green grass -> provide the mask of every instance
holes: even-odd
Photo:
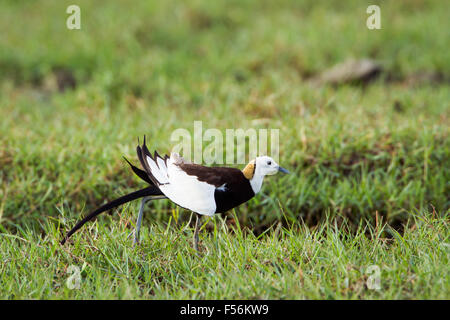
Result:
[[[345,225],[338,225],[331,220],[312,230],[302,225],[294,225],[289,228],[277,226],[258,238],[252,233],[243,233],[239,227],[228,228],[224,220],[216,218],[209,222],[210,232],[201,234],[201,254],[197,255],[192,246],[192,229],[183,224],[176,226],[173,219],[170,225],[153,224],[142,229],[144,240],[140,246],[133,247],[128,237],[131,214],[130,210],[123,210],[118,221],[107,224],[91,224],[81,233],[75,234],[72,245],[61,247],[58,242],[60,234],[53,224],[44,225],[45,236],[36,235],[31,230],[24,230],[14,235],[2,233],[0,247],[2,253],[0,298],[17,299],[25,298],[138,299],[311,299],[397,299],[402,298],[447,299],[450,293],[449,272],[449,234],[448,215],[439,220],[430,215],[414,218],[414,227],[409,227],[403,236],[391,228],[380,224],[377,228],[361,227],[351,237]],[[79,289],[68,289],[67,280],[74,274],[67,269],[73,264],[81,270],[81,280]],[[371,274],[370,266],[377,266],[380,271],[380,290],[371,289],[367,283]]]
[[[188,4],[172,1],[104,2],[80,1],[83,29],[72,31],[65,29],[66,7],[74,1],[2,1],[0,12],[0,86],[0,298],[344,298],[449,298],[448,267],[448,217],[450,205],[449,83],[450,67],[448,10],[442,1],[375,1],[382,9],[382,30],[370,31],[365,26],[367,2],[361,1],[193,1]],[[280,164],[294,174],[268,178],[259,196],[236,209],[237,221],[231,212],[210,222],[202,237],[202,257],[197,257],[191,249],[190,214],[165,200],[153,203],[146,209],[142,246],[134,249],[125,236],[130,232],[138,204],[130,204],[90,224],[74,237],[74,243],[61,248],[56,241],[82,216],[105,201],[144,186],[130,171],[121,155],[137,163],[135,152],[137,137],[146,134],[151,148],[165,154],[173,145],[169,135],[179,127],[192,131],[194,120],[203,120],[203,129],[252,128],[280,129]],[[368,85],[312,86],[309,80],[322,71],[350,57],[369,57],[382,63],[384,70],[381,77]],[[69,290],[65,285],[69,265],[84,266],[82,290]],[[373,264],[380,266],[382,290],[368,290],[366,268]],[[439,80],[432,82],[419,77],[428,74]],[[57,85],[76,85],[62,91]],[[380,224],[374,232],[377,212]]]

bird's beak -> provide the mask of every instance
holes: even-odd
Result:
[[[289,174],[290,172],[286,169],[280,166],[278,167],[278,171],[283,172],[281,173]]]

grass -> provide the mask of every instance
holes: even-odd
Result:
[[[223,219],[216,218],[209,222],[210,232],[201,234],[201,253],[199,257],[192,247],[192,229],[183,224],[176,225],[172,219],[170,225],[153,224],[143,229],[144,240],[140,246],[133,247],[128,236],[131,216],[130,209],[121,211],[119,222],[107,224],[92,223],[83,233],[77,234],[70,246],[60,247],[58,230],[52,223],[42,227],[46,236],[37,235],[30,230],[24,230],[15,235],[2,233],[1,298],[16,299],[30,298],[123,299],[356,299],[401,299],[418,298],[447,299],[450,293],[449,272],[449,248],[448,215],[439,220],[430,215],[414,217],[414,223],[403,236],[390,227],[381,224],[374,228],[360,226],[355,234],[349,236],[349,229],[344,225],[339,226],[330,220],[313,230],[298,224],[285,228],[278,226],[258,237],[251,233],[242,232],[239,227],[228,227]],[[81,280],[79,289],[69,289],[67,282],[73,274],[72,265],[79,267]],[[377,291],[368,285],[369,278],[376,276],[370,271],[373,265],[379,268],[380,286]]]
[[[65,28],[67,1],[3,1],[0,7],[0,45],[0,285],[0,298],[364,298],[449,298],[448,265],[449,166],[450,152],[448,134],[450,58],[448,54],[449,22],[446,8],[441,1],[378,2],[382,11],[382,30],[370,31],[365,26],[367,3],[359,1],[280,1],[195,1],[188,3],[135,1],[132,6],[121,2],[104,2],[101,7],[89,1],[78,1],[82,12],[82,30],[71,31]],[[205,128],[273,128],[280,129],[280,164],[294,174],[266,179],[261,194],[246,204],[210,222],[202,236],[203,256],[197,257],[191,249],[190,214],[167,201],[153,202],[147,209],[142,245],[134,249],[127,238],[138,204],[134,203],[115,211],[113,217],[103,216],[74,237],[74,243],[61,248],[56,241],[83,215],[107,200],[142,187],[123,161],[122,154],[137,163],[134,149],[139,136],[148,135],[150,148],[165,154],[174,144],[169,135],[177,128],[193,129],[193,121],[202,119]],[[315,75],[350,57],[369,57],[382,63],[384,70],[379,78],[367,85],[314,86],[309,82]],[[81,290],[69,290],[66,286],[69,265],[84,266]],[[380,266],[382,290],[368,290],[366,269],[373,264]]]

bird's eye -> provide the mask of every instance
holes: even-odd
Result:
[[[267,165],[271,165],[272,164],[270,160],[269,162],[268,160]]]

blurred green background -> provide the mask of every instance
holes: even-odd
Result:
[[[260,196],[237,209],[241,222],[258,233],[279,220],[303,220],[313,226],[327,213],[356,224],[362,220],[373,221],[376,211],[395,228],[401,226],[413,212],[428,210],[444,213],[449,210],[449,149],[448,134],[450,57],[449,52],[450,29],[448,4],[443,1],[190,1],[10,1],[0,3],[0,222],[5,229],[37,228],[50,217],[66,216],[76,219],[105,201],[144,186],[131,172],[123,160],[122,154],[137,163],[135,148],[138,136],[147,135],[150,148],[165,153],[171,149],[170,135],[177,127],[193,130],[193,120],[203,120],[203,128],[276,128],[280,129],[280,164],[292,171],[293,175],[267,179]],[[315,84],[314,79],[334,65],[348,60],[370,58],[382,66],[382,72],[371,83]],[[146,219],[167,220],[175,206],[165,200],[153,206]],[[81,30],[68,30],[66,7],[75,3],[81,7]],[[377,3],[381,8],[381,30],[368,30],[366,7]]]

